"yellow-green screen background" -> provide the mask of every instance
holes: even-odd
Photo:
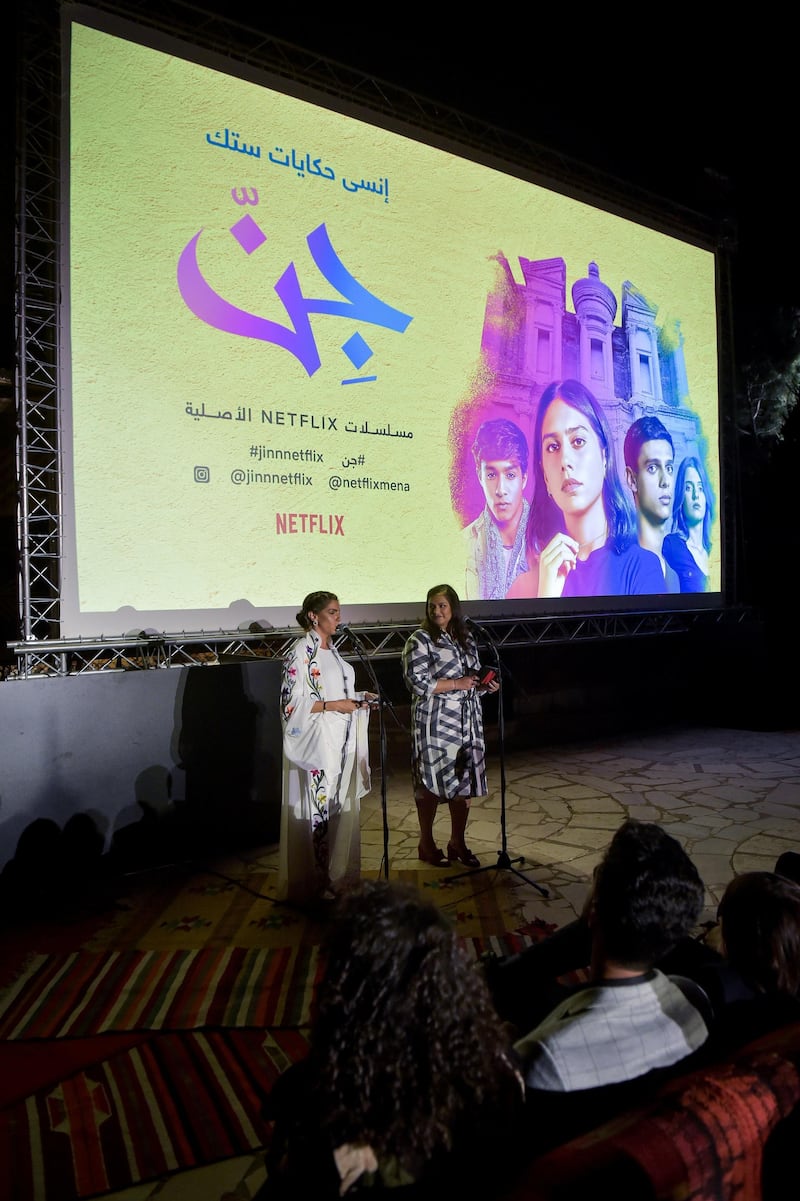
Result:
[[[490,168],[274,90],[87,26],[73,24],[70,87],[69,410],[66,422],[74,528],[66,576],[75,593],[70,632],[120,633],[129,606],[140,615],[170,614],[168,629],[227,628],[239,601],[292,618],[306,592],[329,587],[348,607],[408,603],[415,613],[432,583],[463,580],[464,554],[448,481],[450,416],[470,393],[479,370],[484,311],[499,252],[509,260],[564,258],[568,290],[594,260],[617,296],[625,280],[659,303],[658,323],[680,320],[691,400],[708,447],[708,468],[719,506],[718,395],[714,254]],[[314,265],[305,237],[323,223],[342,263],[370,292],[413,318],[403,333],[339,316],[310,316],[322,366],[312,375],[281,346],[216,330],[189,311],[177,286],[177,265],[184,247],[200,232],[197,263],[216,293],[245,312],[289,324],[273,286],[292,262],[305,297],[342,299]],[[267,238],[251,255],[236,243],[229,228],[249,214]],[[358,331],[375,353],[358,371],[346,357],[341,345]],[[315,530],[279,533],[280,514],[318,514]],[[720,587],[719,519],[717,514],[710,590]],[[337,479],[392,482],[396,490],[334,485]],[[291,484],[258,482],[257,472],[297,473]],[[302,453],[294,462],[264,459],[264,448]],[[375,374],[375,382],[343,385],[342,380]]]

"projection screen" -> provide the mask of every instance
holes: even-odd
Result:
[[[196,53],[186,44],[79,7],[68,21],[64,151],[64,284],[60,367],[65,484],[62,637],[118,635],[134,627],[165,631],[230,629],[253,614],[289,626],[305,593],[325,587],[341,596],[351,620],[415,617],[431,585],[447,581],[480,613],[550,613],[712,605],[722,601],[722,515],[715,249],[572,197],[484,155],[480,162],[351,106],[336,112],[328,98]],[[638,479],[624,466],[624,435],[642,417],[657,418],[672,444],[656,455],[656,518],[641,509],[652,467]],[[551,384],[567,380],[591,396],[602,423],[573,415],[534,444],[539,400]],[[705,549],[706,560],[682,592],[646,543],[649,524]],[[571,592],[569,578],[587,546],[609,552],[610,573],[595,573]],[[584,464],[562,468],[558,490],[544,466],[564,450]],[[563,567],[547,577],[541,555],[559,536]],[[638,568],[621,570],[625,536],[632,529]],[[486,435],[512,434],[474,456],[480,427]],[[590,493],[598,465],[587,462],[596,438],[603,493]],[[704,504],[701,522],[683,497],[700,490]]]

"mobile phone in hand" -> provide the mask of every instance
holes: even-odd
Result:
[[[494,669],[488,668],[483,671],[479,679],[480,686],[486,686],[492,682],[495,679],[496,673]]]

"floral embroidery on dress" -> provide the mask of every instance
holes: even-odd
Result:
[[[309,771],[310,781],[311,800],[318,814],[312,816],[312,828],[321,820],[327,821],[327,787],[324,773],[316,768]]]
[[[304,648],[305,652],[303,663],[306,670],[306,675],[312,695],[317,700],[324,700],[320,686],[321,672],[315,660],[316,648],[313,643],[307,643]],[[294,663],[286,662],[284,667],[281,691],[281,707],[285,720],[291,716],[295,707],[291,702],[291,697],[299,673]]]
[[[324,701],[329,670],[337,663],[342,675],[342,692],[337,684],[327,689],[336,697],[353,695],[354,673],[333,647],[331,656],[323,655],[319,638],[312,633],[297,641],[284,663],[280,698],[284,729],[284,808],[291,807],[292,818],[287,824],[282,819],[279,888],[288,898],[299,899],[319,895],[330,885],[331,857],[336,847],[335,866],[337,883],[356,876],[359,869],[359,800],[365,789],[366,744],[358,745],[356,717],[334,713],[323,716],[316,701]]]

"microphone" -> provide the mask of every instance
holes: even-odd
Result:
[[[482,636],[491,642],[492,640],[487,630],[473,619],[468,616],[464,618],[466,624],[471,627]]]
[[[489,631],[469,617],[465,617],[465,622],[475,633],[477,637],[481,637],[490,649],[490,652],[495,662],[496,672],[495,674],[499,674],[500,668],[500,664],[499,653],[497,645]],[[489,682],[482,680],[482,683]]]
[[[363,653],[363,647],[361,642],[358,637],[348,624],[343,623],[338,626],[337,633],[343,633],[350,640],[352,644],[359,652]]]
[[[376,699],[368,702],[370,710],[379,709],[386,707],[392,710],[393,714],[396,718],[391,702],[387,699],[382,699],[381,691],[367,654],[363,645],[355,633],[347,623],[341,623],[338,628],[337,633],[344,633],[349,639],[353,645],[357,654],[370,673],[376,693]]]

